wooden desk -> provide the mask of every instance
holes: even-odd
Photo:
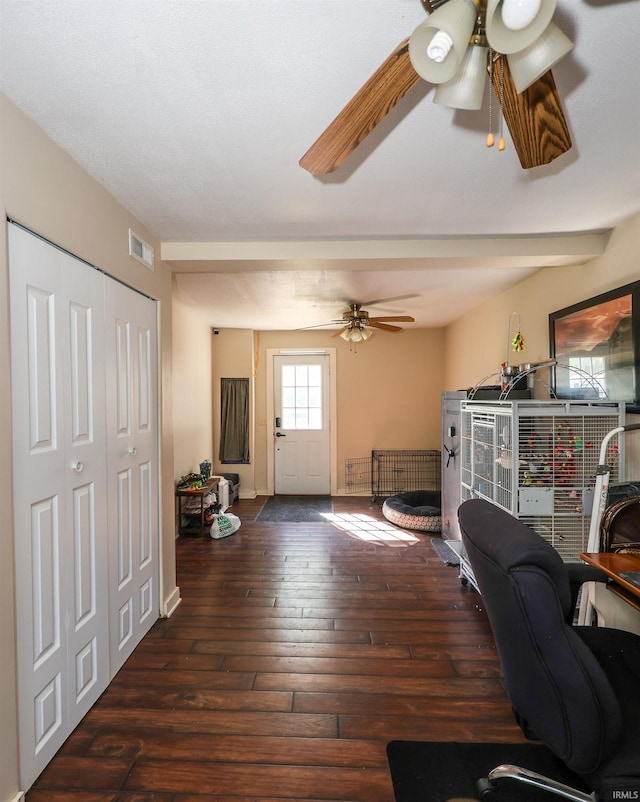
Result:
[[[640,588],[619,574],[629,572],[640,572],[640,555],[619,553],[603,552],[601,553],[581,553],[580,558],[587,563],[600,569],[612,580],[612,584],[608,585],[609,589],[640,611]]]

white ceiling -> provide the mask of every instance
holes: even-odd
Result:
[[[388,299],[370,311],[413,314],[417,326],[440,326],[541,268],[587,261],[603,251],[606,231],[640,210],[640,49],[640,3],[636,0],[559,0],[554,20],[575,43],[574,51],[553,69],[571,131],[574,147],[550,165],[523,172],[508,139],[505,153],[485,148],[489,111],[457,112],[431,103],[433,87],[421,81],[332,176],[312,177],[297,162],[331,120],[388,55],[425,17],[418,0],[0,0],[0,89],[118,199],[162,242],[162,257],[178,275],[178,293],[216,327],[286,329],[325,323],[340,316],[346,302]]]

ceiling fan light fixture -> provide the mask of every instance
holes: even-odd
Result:
[[[482,106],[488,72],[487,71],[488,47],[472,43],[468,48],[460,68],[452,79],[437,86],[433,99],[434,103],[457,109],[470,110],[479,110]]]
[[[354,343],[365,341],[374,333],[364,326],[354,324],[344,329],[339,336],[347,342]]]
[[[440,7],[415,29],[409,41],[409,56],[413,67],[420,77],[429,82],[438,84],[448,81],[454,77],[462,62],[475,26],[477,15],[477,10],[473,0],[451,0]]]
[[[519,29],[513,29],[506,24],[504,15],[506,7],[508,21],[514,25],[509,0],[488,0],[485,21],[486,36],[491,47],[499,53],[508,55],[520,51],[534,43],[543,33],[551,21],[556,8],[556,0],[538,0],[539,4],[538,12],[529,24]],[[522,14],[519,19],[524,19],[526,15]],[[518,16],[516,11],[516,21]]]
[[[571,51],[574,45],[555,23],[551,22],[540,37],[533,44],[521,51],[507,56],[510,71],[517,93],[521,93],[534,83]]]

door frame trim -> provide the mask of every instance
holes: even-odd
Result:
[[[337,404],[336,371],[337,348],[301,349],[266,348],[266,416],[267,424],[266,428],[267,438],[266,450],[267,456],[267,495],[274,495],[275,479],[275,442],[274,413],[274,356],[329,356],[329,418],[330,452],[330,492],[332,496],[337,495],[337,426],[336,422]]]

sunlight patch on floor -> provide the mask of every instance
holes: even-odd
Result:
[[[395,547],[402,546],[408,546],[421,541],[414,533],[399,529],[385,521],[380,521],[366,514],[334,513],[322,513],[322,517],[337,528],[345,532],[350,536],[368,543]]]

